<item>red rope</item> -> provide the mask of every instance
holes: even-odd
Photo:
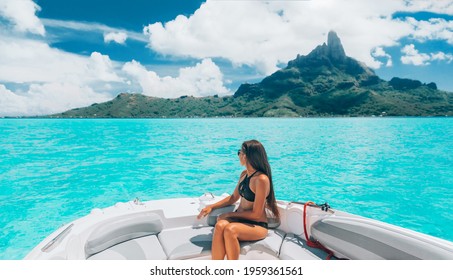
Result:
[[[321,249],[325,251],[328,255],[325,259],[330,260],[333,255],[334,255],[332,251],[323,246],[319,241],[311,241],[309,237],[308,238],[307,224],[306,222],[307,212],[306,210],[308,205],[314,205],[314,203],[310,201],[309,201],[304,204],[304,210],[303,208],[304,214],[303,219],[304,233],[307,244],[309,247]]]

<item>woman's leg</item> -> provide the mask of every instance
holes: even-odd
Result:
[[[259,226],[241,223],[229,223],[224,229],[223,234],[224,238],[225,249],[228,260],[238,260],[240,251],[240,246],[239,241],[253,241],[262,239],[266,237],[269,231],[266,228]]]
[[[212,242],[212,246],[211,251],[213,260],[224,260],[225,255],[226,253],[225,249],[224,236],[224,231],[225,227],[230,223],[226,220],[218,220],[215,226]]]

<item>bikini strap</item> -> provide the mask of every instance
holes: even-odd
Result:
[[[254,173],[251,173],[253,174],[249,177],[247,178],[250,178],[254,176],[258,171],[257,169]]]

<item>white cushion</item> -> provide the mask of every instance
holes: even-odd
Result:
[[[162,231],[158,236],[160,242],[169,259],[185,259],[208,255],[210,254],[212,240],[212,236],[214,228],[212,227],[203,227],[199,228],[189,227],[184,228],[180,228]]]
[[[85,250],[86,258],[117,244],[136,238],[159,233],[162,230],[163,226],[160,216],[154,213],[137,213],[135,214],[112,218],[105,221],[94,229],[92,233],[89,236],[85,245]]]
[[[247,241],[241,242],[241,254],[247,254],[251,251],[258,251],[267,253],[273,256],[279,256],[280,248],[285,234],[283,231],[270,229],[268,232],[268,236],[264,239],[256,241]]]

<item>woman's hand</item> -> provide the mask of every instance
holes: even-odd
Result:
[[[197,219],[200,219],[210,214],[212,210],[212,207],[210,206],[206,206],[206,207],[202,209],[197,217]]]

